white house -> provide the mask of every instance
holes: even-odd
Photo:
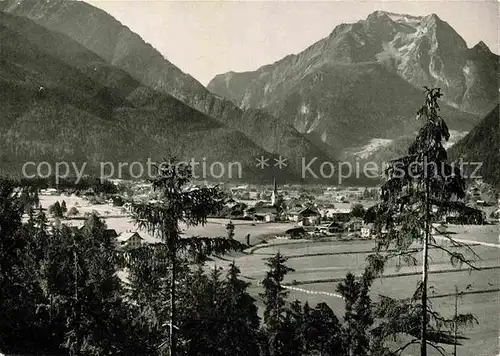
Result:
[[[298,212],[297,215],[297,221],[299,226],[310,226],[319,224],[321,219],[321,215],[316,209],[310,208],[304,208]]]
[[[299,213],[305,208],[301,207],[295,207],[290,209],[289,209],[286,214],[287,214],[287,218],[289,221],[298,222],[299,220]]]
[[[338,221],[347,222],[350,220],[351,216],[351,209],[346,209],[332,208],[330,209],[324,209],[322,213],[323,213],[323,216],[329,219],[337,220]]]
[[[270,206],[256,206],[258,207],[253,207],[247,208],[244,212],[244,217],[249,217],[254,219],[268,222],[272,222],[276,220],[277,215],[277,211],[276,207]]]
[[[117,238],[117,239],[122,247],[129,248],[136,248],[141,246],[143,242],[143,240],[139,233],[135,232],[124,232],[126,233],[121,233]]]
[[[57,195],[58,193],[57,189],[53,188],[50,188],[46,189],[41,189],[40,191],[40,195]]]

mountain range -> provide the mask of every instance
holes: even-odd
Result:
[[[47,30],[31,21],[4,13],[0,13],[0,78],[2,169],[18,170],[20,163],[29,161],[40,162],[87,162],[90,168],[96,169],[101,162],[145,162],[149,157],[158,163],[168,151],[199,159],[206,156],[209,161],[217,159],[236,160],[247,154],[254,155],[267,153],[240,132],[226,128],[217,121],[195,110],[169,95],[161,93],[141,84],[124,71],[111,66],[94,53],[64,35]],[[186,145],[186,142],[198,142],[198,145]],[[210,147],[209,153],[205,147]]]
[[[228,100],[213,94],[192,77],[184,73],[166,59],[161,54],[132,31],[105,12],[82,1],[54,0],[45,1],[25,0],[8,0],[0,3],[0,11],[29,19],[53,32],[63,34],[95,54],[108,66],[126,73],[138,83],[157,93],[168,95],[219,123],[224,129],[241,133],[245,139],[241,141],[241,148],[233,152],[238,161],[253,161],[249,168],[255,169],[255,157],[238,157],[245,154],[245,141],[250,141],[270,157],[274,154],[281,154],[289,159],[288,167],[299,179],[300,161],[299,157],[316,157],[327,159],[324,153],[305,137],[291,126],[261,110],[242,110]],[[213,151],[212,147],[206,145],[202,146],[208,153]],[[165,134],[175,137],[175,132],[165,132]],[[189,140],[183,142],[189,145],[196,141]],[[179,125],[185,118],[178,116]],[[185,126],[184,131],[189,132],[189,127]],[[231,150],[221,150],[227,153]]]
[[[314,136],[338,152],[339,148],[349,152],[365,145],[372,139],[393,139],[413,133],[420,124],[413,119],[415,111],[422,103],[422,86],[441,87],[443,92],[446,105],[442,105],[442,116],[447,118],[451,129],[461,132],[470,130],[498,101],[499,57],[491,52],[482,41],[469,50],[461,36],[447,23],[434,14],[420,17],[376,11],[363,20],[350,24],[341,24],[334,29],[329,36],[315,43],[297,55],[290,55],[272,64],[266,65],[252,72],[237,73],[231,72],[218,75],[209,83],[208,88],[214,92],[230,99],[242,108],[260,108],[286,120],[301,132]]]
[[[224,162],[240,162],[243,166],[244,180],[269,181],[274,177],[288,181],[302,181],[302,159],[317,158],[318,163],[350,158],[375,140],[387,139],[389,145],[413,133],[421,123],[414,120],[414,112],[422,102],[421,84],[442,86],[448,100],[442,111],[452,129],[462,133],[470,131],[494,102],[498,91],[498,58],[482,43],[469,50],[451,27],[434,15],[421,18],[377,12],[357,24],[338,25],[330,36],[316,43],[298,55],[293,55],[253,72],[217,75],[206,88],[191,76],[184,73],[139,36],[107,13],[84,2],[64,0],[5,0],[0,3],[0,101],[1,168],[13,170],[26,160],[59,160],[88,161],[95,167],[102,161],[158,160],[173,150],[180,158]],[[273,158],[287,157],[287,167],[278,171],[273,166]],[[256,157],[269,157],[270,166],[262,170],[256,167]]]

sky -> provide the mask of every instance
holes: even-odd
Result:
[[[139,35],[159,51],[172,63],[205,85],[217,74],[233,71],[237,72],[254,70],[264,65],[272,63],[290,54],[298,53],[319,40],[329,35],[338,24],[357,22],[377,10],[416,15],[426,15],[434,13],[447,22],[462,36],[470,48],[482,39],[494,53],[499,53],[499,14],[500,2],[493,0],[444,0],[420,1],[412,0],[371,1],[367,0],[293,1],[276,0],[264,1],[229,1],[225,0],[211,1],[123,0],[85,0],[89,3],[106,11]]]

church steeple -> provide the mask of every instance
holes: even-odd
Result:
[[[276,205],[277,197],[278,197],[278,193],[276,181],[277,180],[273,179],[273,191],[271,197],[271,205],[274,206]]]

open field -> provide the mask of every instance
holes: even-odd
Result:
[[[449,231],[455,233],[452,238],[461,239],[496,244],[500,244],[500,224],[494,225],[450,225]]]
[[[248,250],[246,254],[239,253],[229,254],[215,259],[210,264],[214,263],[223,268],[234,260],[240,268],[244,277],[251,282],[250,291],[257,301],[259,308],[263,306],[259,294],[262,290],[259,282],[264,278],[266,271],[265,260],[278,251],[289,258],[287,265],[295,269],[284,280],[295,290],[290,290],[289,300],[297,299],[308,302],[313,306],[321,302],[326,302],[333,308],[339,318],[343,318],[344,306],[343,300],[334,294],[339,280],[343,278],[347,272],[361,273],[367,257],[375,246],[372,240],[344,241],[272,240],[274,236],[283,234],[294,223],[263,223],[233,220],[235,227],[235,238],[244,243],[246,234],[250,234],[252,245],[265,240],[269,242]],[[499,225],[469,225],[461,226],[449,225],[448,229],[454,238],[470,242],[477,256],[466,249],[452,247],[445,239],[436,237],[437,244],[455,250],[459,250],[468,257],[475,259],[476,266],[484,269],[472,272],[452,267],[445,253],[437,248],[430,249],[430,268],[429,283],[432,287],[430,291],[433,307],[449,317],[453,312],[455,285],[461,291],[470,285],[467,294],[463,295],[459,301],[459,313],[474,313],[480,324],[471,329],[465,331],[464,335],[469,338],[459,349],[459,355],[486,356],[498,356],[499,321],[498,308],[500,304],[500,256]],[[384,278],[375,281],[372,290],[372,297],[375,301],[380,294],[398,298],[406,298],[411,296],[420,277],[420,268],[416,266],[398,268],[398,262],[394,260],[387,265]],[[116,229],[117,233],[137,229],[130,217],[122,215],[121,209],[107,205],[92,205],[79,197],[55,196],[40,196],[42,204],[46,208],[55,202],[65,200],[68,208],[75,206],[82,213],[96,211],[104,218],[109,228]],[[229,219],[209,219],[205,226],[191,227],[181,226],[185,235],[214,237],[227,235],[226,226]],[[67,224],[78,226],[82,224],[83,220],[62,220]],[[404,355],[416,355],[418,350],[413,349]],[[153,237],[141,232],[147,240],[154,241]],[[421,253],[415,253],[416,260],[420,263]],[[433,356],[438,354],[430,349],[428,354]]]
[[[437,239],[438,244],[461,252],[468,257],[475,259],[475,265],[482,270],[469,271],[466,266],[454,268],[444,252],[435,248],[430,250],[430,268],[429,283],[433,307],[446,316],[452,316],[455,302],[454,292],[456,285],[459,291],[468,290],[458,301],[460,313],[473,313],[480,323],[473,328],[466,330],[463,335],[468,338],[458,349],[458,355],[489,356],[498,356],[498,341],[500,330],[498,307],[500,303],[500,248],[475,244],[471,246],[477,255],[476,257],[466,248],[453,248],[445,240]],[[258,303],[262,307],[258,293],[262,292],[259,282],[264,278],[266,271],[265,260],[278,251],[289,258],[287,265],[295,269],[285,279],[286,283],[295,282],[290,287],[289,301],[297,299],[308,302],[312,305],[322,302],[328,303],[341,319],[344,311],[343,301],[335,292],[338,281],[348,272],[361,273],[367,256],[373,247],[373,241],[271,241],[254,250],[252,255],[233,256],[245,276],[252,282],[251,291]],[[386,277],[375,282],[372,288],[372,299],[377,300],[379,295],[385,295],[396,298],[408,298],[413,294],[421,273],[420,267],[406,267],[398,268],[396,261],[391,261],[385,271]],[[484,226],[450,226],[450,231],[455,232],[451,237],[489,243],[495,243],[498,236],[498,225],[486,225]],[[215,260],[218,266],[225,266],[232,258],[226,260]],[[417,349],[409,349],[405,355],[417,355]],[[436,351],[429,348],[429,355],[439,355]],[[416,252],[416,257],[419,263],[422,255]],[[453,348],[446,346],[446,351],[451,352]]]
[[[291,223],[272,223],[231,220],[235,227],[234,231],[235,239],[241,242],[245,242],[245,238],[247,234],[250,234],[250,238],[251,244],[256,244],[267,239],[273,238],[277,235],[284,235],[285,231],[295,225]],[[196,236],[219,237],[223,237],[227,236],[226,224],[228,224],[230,220],[228,219],[208,219],[208,223],[203,226],[188,227],[183,224],[181,227],[186,235]]]
[[[41,204],[43,208],[47,208],[58,200],[60,204],[64,200],[66,204],[68,210],[72,207],[76,207],[82,216],[85,213],[90,213],[93,211],[99,212],[97,213],[103,217],[106,217],[106,215],[114,216],[118,215],[122,215],[121,208],[106,204],[98,204],[100,205],[92,204],[80,197],[75,196],[59,195],[40,195],[39,198]]]

